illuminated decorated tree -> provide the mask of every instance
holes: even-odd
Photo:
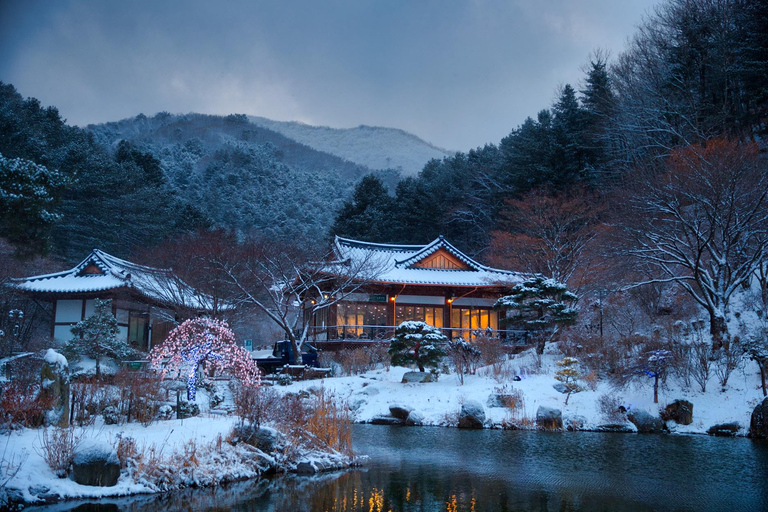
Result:
[[[150,353],[152,368],[162,371],[163,375],[169,374],[186,375],[188,399],[193,401],[196,395],[198,370],[201,366],[230,375],[240,380],[244,387],[257,387],[260,381],[258,368],[245,349],[236,345],[234,334],[229,328],[226,322],[208,318],[198,318],[187,320],[170,332],[169,336],[162,345],[154,347]]]

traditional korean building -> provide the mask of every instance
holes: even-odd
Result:
[[[491,308],[498,298],[509,293],[511,287],[521,282],[528,276],[522,273],[492,268],[481,264],[468,256],[440,236],[427,245],[399,245],[371,243],[336,237],[334,243],[334,259],[354,269],[364,260],[376,267],[361,287],[330,307],[316,312],[311,320],[313,340],[317,342],[340,340],[385,340],[391,337],[395,327],[405,320],[419,320],[441,329],[450,337],[472,339],[478,336],[503,336],[505,331],[499,329],[499,315],[504,313]]]
[[[63,342],[71,338],[70,328],[93,313],[95,299],[112,299],[113,313],[118,320],[119,334],[137,349],[147,351],[154,345],[164,340],[168,333],[175,325],[174,319],[191,316],[212,310],[214,305],[210,297],[199,293],[179,279],[169,270],[142,266],[115,257],[95,248],[88,256],[72,269],[61,272],[16,279],[11,283],[31,297],[54,304],[50,333],[53,339]]]

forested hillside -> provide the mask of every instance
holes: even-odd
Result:
[[[768,128],[768,3],[736,0],[668,0],[645,18],[623,52],[612,58],[599,50],[589,57],[582,82],[561,87],[552,105],[526,120],[497,143],[428,163],[418,176],[401,180],[393,197],[375,176],[364,178],[337,215],[330,234],[381,242],[425,243],[442,233],[467,252],[495,266],[545,274],[567,283],[581,294],[580,320],[585,348],[596,332],[615,342],[608,357],[621,357],[621,342],[631,351],[646,342],[648,347],[687,335],[692,320],[706,318],[715,349],[736,339],[764,338],[768,330],[764,320],[768,299],[768,161],[766,138]]]
[[[87,129],[102,146],[114,148],[123,140],[158,159],[168,186],[179,199],[200,209],[211,224],[241,233],[257,232],[274,239],[300,239],[316,242],[323,239],[335,213],[343,199],[348,196],[357,179],[372,170],[329,154],[315,150],[271,130],[250,124],[245,115],[214,116],[191,114],[180,116],[161,113],[151,118],[140,116],[118,122],[92,126]],[[377,171],[377,176],[394,185],[398,175],[392,171]]]
[[[587,61],[584,78],[580,84],[564,84],[552,105],[531,116],[499,142],[428,163],[417,177],[402,179],[393,198],[371,180],[360,184],[357,195],[343,207],[331,232],[335,234],[384,242],[423,243],[442,233],[471,254],[492,257],[488,248],[497,247],[510,233],[525,234],[525,219],[531,216],[529,194],[567,203],[569,197],[591,194],[593,206],[621,190],[635,191],[643,173],[663,167],[674,149],[702,145],[716,138],[757,142],[762,153],[768,117],[768,6],[767,2],[673,0],[662,5],[644,21],[623,52],[613,58],[598,50]]]
[[[217,227],[231,230],[239,234],[256,233],[275,240],[304,240],[310,243],[323,242],[336,211],[361,175],[374,171],[335,156],[309,148],[268,129],[252,126],[244,115],[219,116],[158,114],[151,118],[142,115],[126,120],[81,129],[67,125],[55,107],[44,107],[34,98],[25,99],[11,84],[0,84],[0,145],[4,198],[9,198],[2,235],[25,254],[51,250],[53,254],[66,260],[77,259],[95,246],[126,257],[173,238],[202,228]],[[374,172],[393,188],[398,176],[396,171],[384,170]],[[24,203],[10,199],[37,195],[37,200]]]

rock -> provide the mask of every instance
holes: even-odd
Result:
[[[273,452],[280,443],[280,434],[275,429],[266,427],[260,427],[254,434],[252,444],[264,452],[267,453]]]
[[[718,424],[714,425],[707,430],[708,435],[711,435],[721,437],[734,437],[741,429],[741,425],[737,422],[726,423]]]
[[[413,411],[413,408],[406,406],[398,404],[394,404],[389,406],[390,413],[393,417],[401,419],[405,421],[410,413]]]
[[[566,430],[571,431],[579,431],[586,430],[587,420],[584,416],[578,415],[573,415],[565,418],[563,422]]]
[[[547,407],[548,406],[539,406],[536,415],[536,424],[541,428],[554,430],[563,428],[562,413],[560,409]]]
[[[67,358],[52,349],[48,349],[45,355],[41,371],[41,398],[52,397],[53,401],[52,417],[55,418],[55,423],[60,427],[65,428],[69,426],[69,417],[70,409],[69,405],[70,387],[70,376]]]
[[[559,383],[553,384],[553,388],[557,391],[563,394],[567,394],[568,390],[564,383],[563,383],[557,382]],[[571,394],[575,394],[580,392],[584,389],[582,389],[577,388],[573,390],[572,389]]]
[[[508,407],[513,404],[517,397],[510,394],[493,393],[488,396],[486,403],[486,407],[493,408],[501,408]]]
[[[297,464],[296,473],[299,475],[313,475],[317,473],[318,469],[313,462],[300,462]]]
[[[105,443],[91,443],[83,446],[77,449],[73,458],[73,477],[74,481],[81,485],[109,487],[116,485],[120,474],[120,464],[117,453],[113,447]]]
[[[692,423],[693,419],[693,404],[688,401],[679,399],[666,406],[665,413],[666,418],[674,421],[679,424],[688,425]]]
[[[434,374],[430,372],[406,372],[403,376],[401,383],[427,383],[435,381]]]
[[[372,418],[368,423],[379,425],[402,425],[404,420],[387,415],[377,415]]]
[[[366,402],[367,401],[363,398],[357,398],[349,403],[349,406],[350,410],[355,411],[359,410]]]
[[[378,395],[380,393],[380,389],[378,387],[374,386],[367,386],[365,387],[359,391],[359,394],[370,396]]]
[[[768,438],[768,397],[763,402],[757,405],[753,411],[751,418],[750,424],[749,437],[759,439],[763,439]]]
[[[639,409],[633,409],[627,412],[627,419],[635,425],[638,433],[659,433],[665,430],[665,426],[661,418],[653,416],[645,410]]]
[[[601,432],[624,433],[633,433],[636,431],[631,425],[627,424],[605,424],[596,426],[594,431]]]
[[[405,421],[405,425],[412,426],[421,426],[423,423],[423,415],[416,411],[411,411]]]
[[[483,427],[486,417],[483,405],[479,402],[474,400],[466,400],[461,406],[459,415],[458,428],[464,428],[479,429]]]

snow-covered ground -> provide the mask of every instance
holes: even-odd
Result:
[[[485,405],[486,426],[498,427],[513,414],[505,407],[489,407],[486,403],[490,394],[508,393],[513,389],[521,393],[525,404],[516,412],[515,420],[534,419],[539,405],[562,409],[564,419],[581,417],[587,429],[616,421],[603,417],[598,404],[600,395],[613,394],[628,408],[643,409],[656,416],[660,408],[676,399],[686,399],[694,404],[692,424],[685,426],[667,423],[673,433],[705,433],[709,427],[719,423],[738,422],[742,427],[740,435],[747,434],[752,409],[763,399],[756,365],[748,363],[732,375],[725,392],[721,392],[714,375],[705,394],[692,389],[684,390],[672,375],[660,390],[659,403],[654,405],[651,378],[633,387],[615,389],[605,382],[599,382],[594,390],[588,388],[571,396],[566,407],[565,395],[554,389],[556,364],[563,357],[558,354],[544,354],[539,367],[532,353],[527,352],[507,361],[505,370],[495,376],[491,367],[481,368],[476,375],[466,375],[463,386],[455,374],[442,374],[436,383],[401,383],[404,373],[411,369],[399,367],[373,370],[361,375],[306,381],[275,387],[280,393],[294,393],[322,386],[350,404],[356,422],[367,422],[376,416],[389,414],[389,405],[403,405],[412,408],[423,416],[423,425],[454,426],[463,401],[475,400]],[[173,485],[212,485],[220,481],[258,477],[259,471],[242,451],[248,447],[218,442],[229,434],[238,418],[208,410],[206,393],[202,389],[197,401],[203,411],[201,416],[182,420],[157,421],[146,428],[139,423],[106,426],[100,417],[93,426],[76,428],[76,433],[86,442],[98,442],[116,445],[119,438],[132,437],[141,451],[154,450],[170,461],[189,450],[190,442],[194,444],[200,464],[180,477]],[[0,435],[0,451],[6,475],[8,463],[22,466],[6,486],[27,502],[49,499],[113,496],[156,492],[164,489],[124,471],[115,487],[95,487],[79,485],[69,478],[58,478],[45,462],[42,448],[43,430],[24,429]]]
[[[529,351],[507,361],[508,371],[501,377],[494,377],[491,367],[481,368],[476,375],[466,375],[463,386],[455,374],[441,375],[437,383],[401,383],[403,374],[411,369],[399,367],[370,371],[362,375],[324,379],[322,385],[347,401],[353,410],[355,422],[367,422],[376,416],[389,414],[389,406],[395,404],[408,406],[422,414],[424,425],[450,426],[455,424],[462,403],[466,400],[476,400],[485,406],[487,425],[497,427],[510,415],[510,409],[486,406],[489,395],[499,392],[499,388],[514,389],[522,391],[524,406],[517,415],[534,419],[539,405],[562,409],[564,420],[581,415],[586,421],[585,428],[593,428],[601,424],[616,423],[601,415],[597,399],[604,394],[615,394],[627,408],[644,409],[656,417],[660,408],[677,399],[684,399],[693,403],[693,423],[686,426],[669,423],[670,431],[680,433],[705,433],[712,425],[729,422],[737,422],[743,427],[739,434],[746,435],[752,410],[763,399],[757,366],[750,362],[732,374],[725,392],[720,391],[716,378],[712,375],[706,394],[694,389],[683,390],[672,375],[659,392],[659,404],[653,404],[652,378],[635,386],[616,389],[606,382],[599,382],[596,389],[572,394],[566,407],[565,395],[554,389],[556,362],[562,359],[562,355],[546,354],[542,356],[541,369],[533,374],[534,359]],[[276,388],[283,392],[294,392],[321,385],[318,381],[304,381]],[[521,381],[514,381],[509,376],[520,375]]]
[[[21,464],[20,470],[7,484],[8,489],[15,489],[22,493],[25,502],[33,502],[44,496],[66,498],[112,496],[156,492],[149,484],[136,482],[126,474],[121,475],[117,485],[112,487],[98,487],[81,485],[68,478],[58,478],[43,459],[43,429],[21,429],[0,436],[0,445],[4,460],[15,465]],[[140,422],[121,425],[107,425],[99,418],[94,425],[75,429],[75,435],[81,437],[82,443],[103,442],[115,445],[119,436],[134,438],[140,448],[154,448],[170,458],[171,454],[182,452],[184,445],[192,441],[201,448],[214,444],[219,435],[225,438],[236,421],[235,417],[197,417],[181,420],[158,421],[145,428]]]

